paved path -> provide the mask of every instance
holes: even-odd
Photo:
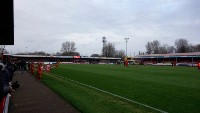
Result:
[[[78,111],[60,97],[46,86],[39,82],[27,71],[25,71],[23,75],[18,71],[17,71],[14,76],[13,78],[13,82],[17,80],[18,82],[22,84],[19,89],[18,89],[11,94],[12,96],[9,111],[9,113],[78,113]]]

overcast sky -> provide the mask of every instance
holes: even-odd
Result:
[[[43,51],[49,53],[53,53],[60,52],[62,43],[66,41],[75,41],[77,50],[82,55],[87,55],[89,56],[93,53],[101,54],[102,45],[102,37],[105,36],[108,42],[114,43],[117,50],[124,50],[125,52],[126,44],[124,38],[129,37],[128,46],[128,55],[137,55],[139,51],[146,51],[145,45],[149,41],[157,40],[164,44],[174,45],[175,40],[181,38],[188,39],[189,43],[196,44],[200,44],[200,0],[14,0],[14,6],[15,42],[14,46],[6,46],[7,51],[14,53],[21,52],[26,52]]]

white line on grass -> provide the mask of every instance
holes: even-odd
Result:
[[[78,84],[80,84],[87,87],[97,90],[110,95],[120,98],[133,103],[146,107],[163,113],[169,113],[167,112],[162,110],[149,106],[145,104],[140,103],[136,101],[134,101],[124,97],[111,93],[97,88],[83,83],[73,80],[70,79],[62,76],[51,73],[44,73],[50,75],[52,75],[50,76],[54,75],[60,78],[61,78],[74,82]]]

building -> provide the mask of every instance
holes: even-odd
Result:
[[[103,57],[96,57],[80,56],[50,56],[34,55],[14,55],[6,54],[3,56],[7,57],[11,57],[10,58],[22,60],[23,59],[27,62],[50,62],[55,63],[53,62],[69,63],[87,63],[91,64],[104,63],[117,63],[120,59],[121,61],[121,58],[117,58]]]
[[[198,64],[196,63],[200,62],[200,52],[194,52],[190,53],[179,53],[163,54],[156,54],[140,55],[136,56],[133,58],[139,60],[141,64],[150,64],[165,63],[173,63],[177,64],[179,63]]]

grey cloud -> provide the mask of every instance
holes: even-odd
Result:
[[[166,38],[165,42],[173,45],[173,41],[178,38],[185,38],[192,41],[190,43],[197,43],[199,40],[200,18],[199,16],[200,0],[61,0],[57,1],[53,0],[21,0],[19,1],[15,1],[15,43],[14,47],[8,46],[9,51],[18,51],[13,48],[18,48],[22,51],[26,50],[24,45],[29,45],[26,51],[42,50],[50,53],[59,52],[63,41],[76,39],[80,37],[81,42],[77,42],[76,46],[77,46],[79,52],[86,51],[82,54],[90,54],[94,51],[100,53],[102,44],[101,41],[102,36],[106,36],[110,42],[115,42],[118,49],[125,49],[124,37],[130,37],[129,44],[129,51],[132,52],[145,51],[145,45],[147,41],[158,40],[162,41]],[[89,42],[83,42],[84,40]],[[91,48],[95,50],[90,50]]]

